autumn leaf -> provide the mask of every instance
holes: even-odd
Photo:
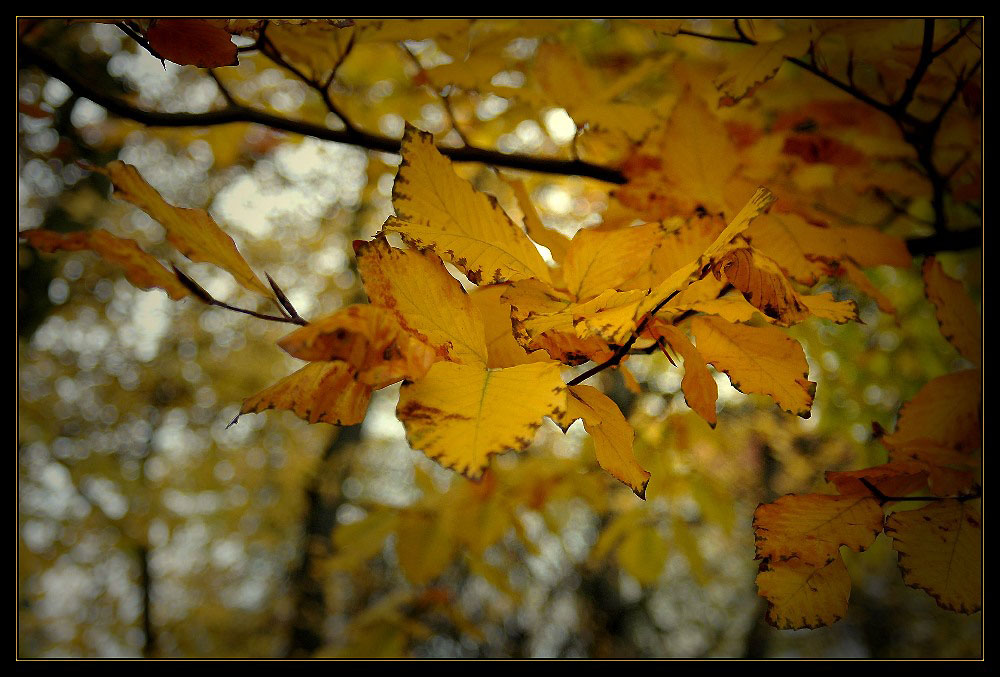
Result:
[[[850,594],[851,582],[847,569],[838,552],[829,563],[817,565],[806,563],[794,557],[784,561],[762,561],[756,581],[759,595],[767,599],[768,607],[765,618],[768,623],[778,629],[816,628],[829,625],[843,617],[846,613]]]
[[[780,330],[772,327],[755,327],[731,323],[715,316],[694,317],[691,325],[699,351],[707,362],[728,375],[734,387],[742,392],[768,395],[783,409],[804,418],[809,417],[816,384],[808,380],[808,365],[800,344]]]
[[[565,415],[558,420],[565,429],[575,419],[582,419],[586,430],[593,439],[598,463],[607,472],[631,488],[639,498],[645,499],[645,490],[651,474],[643,469],[634,456],[633,447],[634,432],[614,401],[592,386],[577,385],[570,387]]]
[[[237,46],[232,42],[230,33],[211,21],[203,19],[161,19],[155,19],[145,34],[151,48],[160,56],[181,65],[191,65],[204,68],[238,65]]]
[[[810,47],[812,36],[808,30],[793,31],[781,38],[770,42],[761,41],[741,54],[740,58],[732,62],[727,70],[718,77],[714,83],[723,95],[720,99],[720,105],[734,105],[745,97],[751,94],[760,86],[775,76],[786,57],[799,57]]]
[[[929,475],[927,465],[902,461],[851,471],[828,471],[825,475],[825,479],[836,486],[839,493],[843,495],[872,495],[871,489],[861,480],[868,482],[884,495],[900,497],[905,496],[926,486]]]
[[[546,282],[551,282],[546,264],[525,233],[514,224],[494,198],[478,191],[468,182],[456,175],[450,161],[437,150],[430,135],[408,126],[403,138],[401,152],[403,158],[393,188],[393,205],[399,218],[387,220],[384,229],[400,233],[409,244],[421,249],[431,249],[444,259],[457,266],[474,283],[497,283],[534,277]]]
[[[46,230],[33,230],[21,232],[19,236],[25,239],[33,248],[49,253],[59,250],[68,251],[90,250],[96,253],[105,261],[122,269],[126,277],[132,284],[141,289],[161,288],[174,300],[178,300],[188,295],[188,290],[173,273],[167,270],[158,260],[141,249],[135,241],[115,236],[101,228],[89,231],[64,234]]]
[[[727,280],[744,295],[746,299],[765,315],[781,326],[789,326],[806,319],[810,311],[774,262],[748,247],[736,247],[720,258],[713,266],[713,272],[718,279],[724,274]]]
[[[641,262],[649,258],[662,241],[660,224],[643,224],[645,225],[608,231],[582,229],[576,233],[569,247],[562,265],[563,277],[566,289],[579,301],[590,299],[610,289],[634,288],[630,283],[642,270]]]
[[[938,261],[933,257],[927,257],[922,268],[927,297],[933,302],[942,334],[950,341],[961,354],[975,364],[981,364],[982,356],[982,325],[976,306],[962,284],[946,274]]]
[[[760,505],[754,513],[753,527],[755,535],[757,559],[782,560],[797,558],[803,564],[822,566],[836,557],[840,546],[847,546],[856,551],[863,551],[872,544],[883,526],[883,512],[877,500],[869,495],[855,495],[839,496],[815,494],[797,495],[782,496],[772,503]]]
[[[258,393],[245,399],[238,415],[230,425],[236,422],[241,415],[260,412],[270,409],[289,410],[310,423],[324,422],[339,425],[351,425],[359,423],[364,419],[373,388],[357,380],[355,371],[344,362],[313,362]]]
[[[665,341],[669,347],[684,358],[684,376],[681,384],[686,403],[714,428],[716,423],[716,403],[718,396],[718,386],[708,370],[705,358],[681,330],[674,326],[657,320],[650,323],[647,330],[654,339]]]
[[[458,281],[449,274],[435,254],[392,248],[384,238],[377,238],[370,242],[356,243],[357,265],[367,294],[372,303],[386,308],[392,312],[401,326],[435,349],[439,357],[467,364],[487,364],[488,358],[482,317]]]
[[[544,350],[538,349],[528,353],[515,339],[513,335],[510,304],[501,298],[508,289],[507,285],[492,285],[475,288],[469,295],[483,319],[488,355],[487,366],[491,368],[508,367],[531,362],[550,361],[550,357]]]
[[[923,386],[914,398],[901,407],[895,432],[882,438],[883,444],[892,450],[916,443],[928,443],[963,453],[971,452],[981,446],[981,375],[977,368],[943,375],[932,380]]]
[[[191,261],[212,263],[226,270],[245,288],[270,299],[274,298],[272,290],[265,286],[252,270],[237,249],[231,237],[222,230],[205,210],[174,207],[166,202],[157,191],[144,180],[134,166],[118,161],[113,161],[104,169],[97,169],[109,177],[114,185],[114,196],[133,203],[166,228],[168,241]]]
[[[524,215],[524,223],[525,229],[530,239],[548,249],[554,261],[558,264],[562,263],[570,246],[571,240],[561,233],[545,226],[541,220],[531,200],[523,181],[509,177],[503,177],[513,190],[519,207]]]
[[[566,388],[559,374],[559,365],[554,363],[525,364],[504,369],[488,370],[482,365],[467,365],[438,361],[421,381],[403,386],[396,412],[405,427],[410,445],[442,464],[472,479],[481,477],[489,462],[489,456],[513,449],[524,449],[529,445],[544,417],[566,409]]]
[[[941,608],[971,615],[982,608],[982,536],[981,517],[968,501],[942,500],[927,505],[916,510],[892,513],[886,522],[885,532],[893,538],[893,547],[898,553],[899,566],[903,573],[903,580],[908,586],[923,589],[933,597]]]
[[[310,361],[342,361],[351,366],[358,375],[360,381],[377,389],[404,379],[413,381],[422,378],[435,360],[436,354],[432,348],[402,328],[389,310],[373,305],[353,305],[316,320],[281,339],[277,344],[294,357]]]

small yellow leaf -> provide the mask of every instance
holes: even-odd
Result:
[[[577,418],[583,419],[585,429],[592,437],[599,465],[608,473],[631,488],[636,495],[645,500],[645,490],[651,474],[643,469],[636,459],[633,450],[634,431],[619,409],[615,402],[594,387],[584,385],[570,386],[570,395],[567,399],[567,414],[560,419],[564,427]]]
[[[402,328],[393,313],[379,306],[365,305],[353,305],[314,321],[279,340],[278,345],[294,357],[310,361],[345,361],[359,374],[359,380],[377,389],[404,379],[413,381],[422,378],[436,358],[435,350]]]
[[[885,532],[893,538],[893,547],[898,553],[899,566],[903,573],[903,580],[907,585],[927,591],[943,609],[969,614],[979,611],[982,606],[982,536],[981,517],[968,501],[942,500],[911,511],[893,513],[886,522]]]
[[[768,600],[767,623],[779,629],[816,628],[829,625],[843,617],[847,610],[851,587],[851,582],[847,569],[838,552],[830,563],[819,565],[807,564],[796,558],[785,561],[763,561],[756,580],[759,595]]]
[[[474,283],[497,283],[534,277],[551,283],[548,267],[527,235],[513,223],[494,198],[478,191],[468,182],[455,173],[450,160],[437,151],[431,135],[408,126],[402,141],[401,154],[403,158],[393,188],[393,205],[399,218],[387,220],[384,228],[401,234],[408,242],[421,249],[432,249],[440,256],[458,267]]]
[[[443,465],[473,479],[481,477],[489,462],[489,456],[513,449],[524,449],[530,444],[544,417],[566,409],[566,388],[560,377],[558,364],[550,362],[519,365],[505,369],[487,370],[484,365],[467,365],[438,361],[421,381],[403,386],[396,412],[406,429],[409,444]]]
[[[483,321],[477,309],[459,282],[448,273],[439,259],[432,254],[394,248],[381,236],[372,241],[356,244],[357,264],[365,290],[371,302],[390,310],[402,327],[433,347],[441,359],[449,359],[468,364],[486,364],[488,360]]]
[[[500,298],[509,288],[504,285],[493,285],[475,288],[469,295],[482,316],[485,327],[488,356],[487,366],[491,368],[503,368],[533,362],[549,361],[551,357],[543,350],[535,350],[529,354],[515,339],[513,333],[510,304]]]
[[[181,208],[168,204],[157,191],[148,184],[134,167],[119,161],[112,161],[102,172],[108,175],[114,185],[114,196],[133,203],[162,225],[167,233],[167,240],[191,261],[212,263],[229,272],[244,288],[273,299],[273,292],[262,283],[243,258],[231,237],[222,230],[205,210]]]
[[[639,226],[607,231],[583,229],[577,232],[570,245],[562,266],[564,283],[570,294],[580,301],[590,299],[609,289],[624,289],[633,288],[630,282],[649,265],[643,263],[648,260],[662,240],[662,230],[659,224],[653,223]]]
[[[804,418],[809,417],[816,384],[808,380],[808,364],[800,344],[781,330],[771,327],[755,327],[731,323],[715,316],[694,317],[691,324],[699,351],[709,363],[729,376],[733,386],[742,392],[768,395],[783,409]]]
[[[966,291],[963,284],[947,275],[934,257],[927,257],[922,268],[927,297],[934,303],[942,333],[962,355],[975,364],[982,364],[982,323],[976,305]]]
[[[46,230],[31,230],[20,233],[20,237],[26,239],[31,246],[41,251],[50,253],[57,250],[72,251],[89,250],[94,252],[107,262],[123,269],[126,277],[132,284],[141,289],[161,288],[174,300],[178,300],[188,295],[188,291],[173,273],[167,270],[158,260],[141,249],[136,242],[130,239],[119,238],[102,229],[88,231],[64,234]]]
[[[753,526],[755,534],[757,559],[781,560],[797,558],[804,564],[823,566],[837,556],[839,547],[845,545],[856,551],[863,551],[872,544],[883,526],[883,512],[877,500],[867,495],[853,495],[841,496],[814,494],[797,495],[785,495],[772,503],[760,505],[754,513]]]
[[[718,387],[707,367],[705,358],[682,331],[672,325],[655,319],[648,327],[648,332],[654,339],[663,340],[684,359],[684,375],[681,383],[686,403],[714,428],[716,424],[716,403],[718,396]]]
[[[344,362],[314,362],[288,376],[277,383],[244,400],[240,413],[233,423],[242,415],[249,413],[257,413],[270,409],[289,410],[310,423],[324,422],[339,425],[352,425],[360,422],[364,419],[373,388],[357,380],[354,371]]]

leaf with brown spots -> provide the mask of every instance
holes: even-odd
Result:
[[[768,395],[783,409],[804,418],[809,417],[816,386],[815,382],[808,381],[808,365],[801,345],[782,331],[773,327],[756,327],[728,322],[717,316],[694,317],[691,325],[699,351],[707,362],[728,375],[734,387],[742,392]]]
[[[430,249],[460,269],[474,283],[491,284],[534,277],[545,282],[552,282],[547,266],[530,239],[508,216],[494,198],[478,191],[468,182],[456,174],[450,161],[436,149],[432,135],[408,126],[404,135],[401,151],[402,160],[393,188],[393,203],[398,219],[389,219],[384,226],[386,230],[397,232],[410,244],[420,249]]]
[[[239,416],[249,413],[258,413],[270,409],[289,410],[310,423],[329,423],[337,425],[351,425],[359,423],[364,419],[373,388],[357,380],[357,373],[345,362],[313,362],[260,392],[244,400],[240,413],[230,425],[238,420]]]
[[[805,563],[797,558],[780,561],[763,560],[756,581],[759,595],[767,599],[768,607],[765,618],[769,624],[779,629],[792,629],[815,628],[829,625],[843,617],[846,613],[850,594],[851,582],[847,569],[838,552],[829,563],[817,565]]]
[[[982,533],[981,517],[970,501],[942,500],[911,511],[894,512],[887,520],[885,531],[893,540],[893,547],[898,553],[898,561],[906,585],[927,591],[943,609],[969,614],[975,613],[982,608]]]
[[[403,379],[414,381],[423,377],[437,357],[433,349],[414,335],[404,330],[389,310],[374,305],[353,305],[314,321],[279,340],[278,345],[294,357],[310,361],[344,361],[357,372],[360,381],[378,389]]]
[[[566,408],[566,388],[560,376],[558,364],[551,362],[519,365],[503,369],[486,369],[484,365],[468,365],[438,361],[422,380],[403,386],[396,412],[405,427],[409,445],[442,464],[472,479],[480,478],[488,465],[490,456],[512,449],[522,450],[530,444],[544,417]]]

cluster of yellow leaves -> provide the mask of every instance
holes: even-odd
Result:
[[[868,548],[882,531],[892,538],[905,584],[928,591],[942,608],[969,614],[981,609],[982,551],[981,517],[975,505],[981,493],[977,480],[981,442],[981,338],[979,313],[960,282],[947,276],[932,256],[923,264],[927,296],[935,305],[944,335],[976,367],[934,378],[901,408],[894,433],[880,438],[890,457],[884,465],[854,471],[828,472],[826,478],[840,495],[811,494],[785,496],[770,504],[760,505],[754,515],[756,556],[761,562],[757,582],[760,595],[768,599],[767,621],[778,628],[811,628],[830,624],[845,614],[852,583],[838,548],[845,546],[860,552]],[[896,505],[924,502],[918,509],[900,510]],[[891,504],[893,512],[884,520],[883,506]]]

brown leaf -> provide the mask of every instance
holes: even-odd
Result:
[[[232,42],[230,33],[223,28],[203,19],[157,19],[146,32],[145,36],[153,50],[161,57],[181,65],[192,65],[203,68],[208,68],[238,65],[238,47]]]

